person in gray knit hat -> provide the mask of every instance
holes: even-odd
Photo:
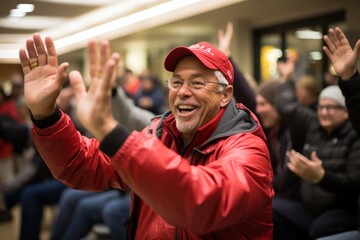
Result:
[[[356,68],[356,63],[359,62],[360,50],[360,38],[356,43],[353,50],[347,38],[341,29],[337,27],[337,28],[329,30],[329,34],[324,36],[324,40],[326,44],[323,48],[324,51],[330,60],[336,73],[339,77],[339,86],[344,96],[349,115],[349,118],[358,134],[360,134],[360,82],[360,76],[358,71]],[[342,239],[351,240],[356,240],[360,239],[360,194],[359,192],[358,211],[358,229],[328,236],[317,240],[338,240]]]
[[[276,196],[273,201],[274,240],[289,239],[315,239],[333,234],[357,229],[357,208],[358,189],[360,189],[360,138],[350,123],[344,97],[338,86],[330,86],[322,90],[320,94],[316,112],[299,104],[296,99],[294,82],[288,80],[281,85],[277,94],[276,105],[281,117],[297,135],[304,135],[305,142],[301,151],[292,150],[288,152],[289,162],[286,167],[300,179],[300,200],[295,201]]]
[[[340,106],[344,108],[346,108],[345,102],[345,98],[342,93],[339,87],[340,86],[334,85],[327,87],[322,90],[319,96],[319,99],[329,99],[333,100]]]

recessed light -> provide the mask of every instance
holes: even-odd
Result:
[[[35,11],[34,10],[34,5],[32,4],[18,4],[17,6],[17,10],[18,9],[22,11],[27,13]]]
[[[24,17],[26,14],[27,13],[23,11],[18,9],[12,9],[10,12],[10,16],[13,17]]]

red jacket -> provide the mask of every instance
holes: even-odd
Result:
[[[0,104],[0,114],[4,115],[15,121],[19,121],[19,115],[17,111],[16,102],[12,99],[8,99],[6,100]],[[5,159],[11,158],[13,155],[14,145],[2,139],[0,139],[0,160]]]
[[[175,125],[174,117],[170,114],[164,114],[162,119],[158,118],[153,121],[151,126],[140,132],[133,132],[112,158],[100,151],[98,141],[80,136],[76,131],[69,117],[64,113],[56,124],[43,130],[34,126],[33,133],[36,145],[55,177],[72,187],[88,190],[104,190],[110,187],[124,188],[128,187],[141,198],[138,206],[136,239],[272,239],[273,230],[272,219],[272,170],[264,135],[259,123],[254,115],[242,106],[237,107],[232,103],[209,123],[199,129],[197,136],[189,146],[184,147]]]

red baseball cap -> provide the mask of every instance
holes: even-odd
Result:
[[[177,47],[171,50],[165,59],[164,64],[165,69],[171,72],[173,72],[176,66],[180,59],[184,57],[189,55],[193,55],[199,59],[207,68],[215,70],[219,70],[224,76],[227,80],[230,85],[234,84],[233,83],[234,72],[233,67],[227,56],[221,51],[216,48],[207,42],[199,42],[199,43],[192,45],[188,47],[184,46]]]

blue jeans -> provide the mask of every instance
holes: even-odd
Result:
[[[88,194],[83,191],[74,190],[73,194],[77,196],[77,201],[72,201],[72,203],[77,202],[77,204],[73,205],[73,211],[71,212],[71,216],[62,236],[53,234],[52,239],[56,239],[77,240],[86,236],[91,229],[93,224],[98,223],[104,223],[102,212],[105,205],[111,200],[119,198],[120,195],[119,190],[112,189],[104,192],[92,192]],[[60,210],[61,212],[64,209],[63,204]],[[67,192],[68,196],[72,195]]]
[[[316,240],[359,240],[360,238],[360,232],[357,230],[353,230],[355,231],[350,231],[337,234],[332,235],[325,237],[319,238]]]
[[[21,212],[21,220],[20,239],[24,239],[28,240],[35,239],[39,239],[40,230],[43,214],[43,207],[46,205],[52,205],[58,202],[61,194],[67,187],[61,183],[56,180],[52,179],[30,185],[25,188],[22,192],[20,196]]]
[[[130,194],[128,193],[118,198],[115,198],[111,200],[104,206],[103,211],[103,216],[105,224],[109,227],[111,231],[112,239],[122,240],[122,239],[126,240],[126,235],[127,225],[130,215]]]
[[[298,239],[302,240],[309,239],[316,239],[321,237],[343,232],[357,229],[357,213],[342,209],[332,209],[316,217],[311,216],[307,211],[302,203],[300,202],[284,199],[277,196],[273,198],[273,211],[274,233],[274,240],[285,240],[289,239],[293,240]]]
[[[58,214],[53,224],[51,234],[51,240],[59,240],[63,238],[63,235],[67,229],[70,222],[73,217],[74,212],[77,205],[80,200],[85,198],[99,194],[98,192],[94,192],[77,190],[69,188],[62,193],[58,206]]]

